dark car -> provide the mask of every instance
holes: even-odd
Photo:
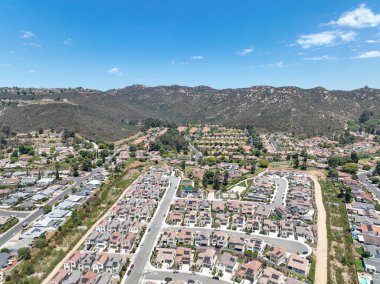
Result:
[[[134,264],[132,264],[130,268],[131,271],[134,267]]]
[[[131,274],[132,270],[129,270],[127,273],[128,276]]]
[[[219,280],[219,277],[217,276],[213,276],[212,279]]]
[[[172,272],[175,273],[177,273],[175,274],[179,273],[176,269],[175,271]]]

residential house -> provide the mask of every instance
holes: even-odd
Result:
[[[271,262],[277,265],[279,265],[285,261],[287,254],[287,253],[286,249],[282,247],[276,246],[269,252],[267,254],[268,257]]]
[[[245,239],[241,236],[237,236],[233,235],[235,236],[231,236],[228,243],[228,247],[229,249],[241,252],[244,252],[245,244]]]
[[[207,249],[200,251],[199,250],[198,257],[196,264],[201,267],[203,268],[207,268],[211,269],[215,263],[215,262],[217,258],[217,253],[215,249],[211,248],[207,248]]]
[[[183,247],[178,247],[177,246],[176,251],[175,263],[181,265],[186,264],[190,264],[191,262],[192,257],[191,248]]]
[[[307,259],[295,254],[291,254],[291,255],[288,260],[287,267],[288,269],[293,271],[304,276],[307,276],[309,271],[309,262]]]
[[[217,267],[219,271],[232,273],[235,268],[237,265],[237,257],[227,252],[224,252],[219,259],[217,263]]]
[[[258,284],[285,284],[285,277],[283,273],[271,267],[267,267],[260,278],[258,282]]]
[[[185,229],[181,229],[178,233],[177,237],[177,241],[179,244],[188,245],[193,245],[194,240],[193,237],[192,230]]]
[[[257,280],[259,277],[260,273],[262,270],[262,266],[263,266],[261,262],[257,260],[253,260],[246,263],[242,264],[238,272],[238,275],[241,279],[245,279],[253,282]]]

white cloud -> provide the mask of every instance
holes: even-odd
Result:
[[[195,55],[190,57],[192,58],[190,59],[195,60],[202,60],[205,58],[201,55]]]
[[[42,46],[41,44],[33,42],[29,42],[27,43],[23,43],[24,46],[27,46],[37,48],[41,48]]]
[[[71,42],[73,42],[71,38],[68,38],[66,39],[62,42],[66,45],[69,45],[73,43]]]
[[[126,75],[122,72],[121,68],[117,67],[113,67],[109,69],[108,68],[107,73],[118,76],[124,76]]]
[[[37,37],[36,36],[33,32],[29,31],[22,31],[21,34],[21,38],[28,39]]]
[[[29,69],[28,72],[30,74],[34,74],[35,72],[35,70],[33,69]]]
[[[120,68],[116,67],[113,67],[107,70],[107,72],[111,74],[115,74],[119,72],[120,72]]]
[[[278,61],[280,62],[274,63],[263,65],[265,67],[275,67],[279,68],[284,66],[284,65],[283,61]]]
[[[331,21],[330,24],[344,27],[357,28],[376,27],[380,25],[380,14],[376,14],[364,4],[361,4],[359,7],[351,11],[345,12],[339,19],[335,21]]]
[[[366,51],[368,52],[364,52],[358,55],[356,58],[363,59],[375,58],[379,58],[380,56],[380,51]]]
[[[339,43],[339,41],[348,42],[354,40],[356,37],[356,33],[352,31],[345,32],[337,30],[338,31],[327,31],[319,33],[303,35],[300,35],[298,40],[296,42],[301,46],[306,49],[315,46],[330,46]]]
[[[340,36],[341,40],[345,42],[349,42],[355,40],[355,39],[357,35],[357,33],[352,31],[347,31],[349,32],[340,32],[339,31],[338,36]]]
[[[336,58],[331,56],[323,55],[324,56],[314,57],[309,57],[303,59],[305,60],[316,61],[320,61],[335,60]]]
[[[239,51],[238,50],[236,54],[240,56],[246,56],[253,52],[253,48],[246,48],[244,49]]]
[[[366,43],[380,43],[380,39],[375,40],[371,39],[372,40],[366,40]]]

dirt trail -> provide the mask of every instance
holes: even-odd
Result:
[[[317,227],[318,235],[316,255],[316,262],[315,279],[314,283],[323,284],[327,284],[327,278],[328,246],[327,236],[326,217],[326,212],[324,207],[321,187],[315,174],[309,172],[309,177],[313,180],[314,184],[315,194],[315,201],[318,213],[317,220]]]

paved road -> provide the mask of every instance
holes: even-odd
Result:
[[[178,186],[180,181],[179,177],[170,176],[169,179],[170,185],[159,205],[156,212],[154,217],[151,221],[149,225],[145,234],[144,238],[141,243],[141,247],[138,251],[135,257],[134,262],[134,268],[129,276],[126,275],[123,279],[121,283],[136,284],[140,282],[146,265],[150,260],[150,255],[154,248],[156,238],[160,234],[161,226],[169,209],[172,200],[175,195]]]
[[[247,239],[254,238],[260,239],[264,241],[264,242],[273,246],[281,246],[285,248],[288,252],[302,254],[306,251],[311,254],[311,248],[307,244],[294,240],[287,239],[259,234],[253,234],[255,233],[247,234],[242,232],[227,230],[218,230],[211,228],[195,227],[175,226],[171,226],[164,229],[166,231],[173,229],[179,230],[180,229],[189,229],[195,232],[198,231],[202,233],[209,234],[212,232],[219,231],[226,233],[229,236],[242,236]]]
[[[185,280],[185,281],[190,279],[193,280],[197,280],[201,282],[203,284],[218,284],[231,283],[223,280],[216,280],[204,275],[193,275],[189,273],[184,273],[180,272],[177,274],[170,272],[160,272],[154,271],[145,274],[144,277],[145,280],[160,280],[164,282],[165,284],[165,278],[171,278],[174,280]]]
[[[380,201],[380,189],[373,184],[368,180],[367,175],[370,172],[362,172],[358,174],[359,180],[375,195]]]
[[[9,217],[13,215],[17,217],[23,218],[29,215],[32,212],[26,211],[27,212],[19,211],[15,211],[0,209],[0,216]]]
[[[277,190],[276,195],[273,202],[269,205],[271,209],[274,209],[276,207],[284,204],[285,193],[288,186],[287,182],[285,178],[274,178],[275,183],[278,185],[278,189]]]
[[[194,157],[195,161],[195,162],[199,162],[197,161],[202,157],[202,153],[191,144],[191,139],[189,137],[185,136],[185,138],[189,143],[188,147],[190,151],[196,152],[195,153]]]
[[[27,222],[29,224],[33,222],[43,215],[43,211],[42,208],[36,210],[31,213],[21,222],[20,222],[6,232],[0,236],[0,247],[4,246],[5,243],[9,241],[12,237],[23,230],[23,224]],[[67,188],[56,196],[49,200],[46,204],[53,206],[56,203],[61,199],[62,199],[66,196],[64,195],[70,194],[72,189],[77,186],[78,186],[83,182],[90,179],[91,178],[101,170],[102,169],[94,169],[90,174],[86,176],[80,177],[74,179],[74,183]]]
[[[276,152],[279,151],[280,147],[276,140],[275,139],[275,138],[272,134],[269,139],[269,141],[272,145],[274,149]]]

